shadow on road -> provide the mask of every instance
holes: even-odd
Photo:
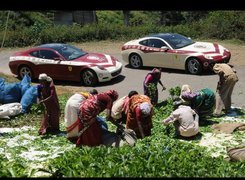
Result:
[[[183,74],[196,76],[191,74],[186,73],[185,70],[181,70],[166,68],[161,68],[162,70],[162,72],[168,73]],[[209,70],[202,72],[203,73],[199,75],[195,75],[198,76],[205,76],[216,75],[213,71]],[[139,69],[140,70],[146,70],[151,71],[154,67],[145,66]],[[134,70],[134,68],[130,67],[130,65],[128,64],[123,67]]]
[[[93,87],[96,87],[109,86],[122,82],[125,78],[125,76],[123,75],[119,75],[119,76],[111,80],[112,81],[98,83],[96,86]],[[81,82],[69,81],[54,80],[54,84],[57,85],[64,85],[75,86],[79,87],[84,86]],[[37,84],[39,83],[38,79],[32,80],[33,83],[37,83]]]

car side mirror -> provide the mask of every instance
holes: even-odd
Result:
[[[63,60],[59,57],[54,57],[54,60],[59,61]]]

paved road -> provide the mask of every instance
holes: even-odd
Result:
[[[193,90],[197,90],[208,87],[215,91],[218,80],[218,75],[209,73],[206,73],[202,75],[191,75],[187,74],[183,71],[173,70],[167,69],[163,69],[162,73],[162,77],[161,79],[163,83],[167,89],[163,92],[159,91],[159,100],[165,100],[169,95],[168,91],[171,87],[180,86],[180,87],[184,84],[188,84],[192,86]],[[122,75],[110,82],[100,84],[97,88],[100,93],[109,89],[114,89],[118,91],[120,97],[124,96],[131,90],[135,90],[139,92],[139,93],[143,93],[143,82],[145,75],[153,68],[145,68],[138,70],[129,68],[123,61],[124,67],[121,74]],[[239,82],[235,86],[232,97],[232,106],[245,108],[245,66],[235,66],[239,78]],[[9,56],[14,52],[10,50],[0,51],[0,71],[6,74],[11,74],[11,73],[8,67],[8,60]],[[58,85],[77,88],[79,92],[82,88],[77,84],[66,82],[54,82]],[[111,54],[115,57],[122,61],[121,54]],[[160,84],[158,89],[161,90]],[[92,88],[84,88],[88,90]]]

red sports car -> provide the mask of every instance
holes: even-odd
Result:
[[[58,43],[52,43],[48,44],[44,44],[24,51],[15,53],[14,55],[10,57],[9,63],[9,67],[12,73],[18,76],[22,79],[26,73],[33,79],[38,78],[40,73],[46,73],[51,77],[56,80],[81,81],[84,86],[95,86],[98,82],[102,82],[109,81],[114,78],[120,75],[122,68],[122,63],[118,61],[115,57],[106,54],[92,53],[88,53],[78,48],[71,45]]]

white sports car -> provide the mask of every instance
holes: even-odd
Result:
[[[204,70],[210,69],[215,63],[228,63],[231,57],[230,51],[225,48],[217,43],[201,42],[195,42],[189,38],[179,34],[173,33],[160,33],[158,34],[152,34],[148,36],[134,40],[129,41],[122,46],[122,59],[126,62],[133,68],[140,68],[143,66],[159,67],[186,70],[186,72],[193,74],[200,74]]]

